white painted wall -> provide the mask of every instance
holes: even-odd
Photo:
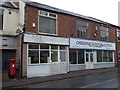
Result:
[[[23,27],[24,26],[20,26],[19,23],[19,13],[21,13],[17,10],[9,8],[0,7],[0,9],[3,9],[4,10],[3,23],[3,30],[0,30],[0,36],[1,34],[4,35],[17,35],[16,32],[17,29],[22,29]],[[11,14],[8,13],[11,12]]]

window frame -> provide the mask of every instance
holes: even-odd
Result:
[[[76,56],[76,64],[71,64],[71,62],[70,65],[85,65],[85,50],[83,50],[83,55],[84,53],[83,57],[84,55],[84,63],[79,64],[79,59],[78,61],[79,57],[79,50],[75,50]],[[69,63],[70,61],[70,60],[69,58]],[[69,52],[70,54],[70,49]],[[71,50],[72,50],[72,49],[71,48]],[[70,55],[69,57],[70,58]]]
[[[2,32],[4,29],[4,9],[0,8],[1,11],[2,9],[2,15],[3,13],[2,17],[3,15],[2,24],[2,29],[0,29]]]
[[[86,21],[80,20],[75,21],[77,22],[77,37],[83,39],[87,39],[88,37],[88,29],[89,23]],[[79,24],[82,22],[88,24],[85,26]],[[81,30],[79,30],[79,27],[82,27],[82,30],[84,26],[85,31]],[[78,34],[78,32],[79,32],[79,33]]]
[[[109,28],[107,26],[101,25],[99,26],[100,34],[100,40],[103,41],[108,41],[109,37]],[[107,36],[104,37],[101,35],[101,31],[103,34],[103,32],[107,32]],[[106,31],[105,30],[106,27]],[[101,30],[101,28],[102,28],[102,29]],[[107,40],[106,38],[107,37]]]
[[[41,9],[40,11],[39,9],[38,12],[38,34],[42,34],[47,35],[57,36],[58,34],[58,27],[57,22],[58,24],[57,18],[57,14],[55,13],[54,13],[47,11]],[[39,30],[40,29],[39,27],[40,23],[39,25],[39,19],[40,15],[42,17],[54,19],[56,20],[56,31],[55,32],[57,33],[53,34],[41,32]],[[41,11],[41,10],[44,11],[48,13],[47,17],[46,15],[44,15],[40,14]],[[56,18],[50,16],[49,17],[49,13],[51,13],[55,15],[56,15]]]
[[[67,63],[67,47],[69,46],[65,46],[65,50],[60,50],[60,46],[64,46],[62,45],[55,45],[59,48],[55,49],[52,49],[51,46],[53,45],[45,44],[38,44],[30,43],[28,44],[27,45],[27,63],[28,67],[30,65],[37,65],[46,64],[57,63],[61,62],[62,63]],[[28,60],[29,58],[29,51],[35,51],[38,50],[39,52],[39,63],[34,63],[32,64],[33,63],[30,64]],[[41,54],[40,55],[41,51],[49,51],[49,55],[50,61],[47,60],[47,63],[41,63],[41,56],[40,58]],[[57,52],[57,57],[58,55],[57,59],[58,58],[57,62],[52,62],[51,58],[52,60],[51,55],[52,50],[53,51]],[[66,53],[65,57],[66,55],[65,59],[66,58],[65,62],[62,62],[60,59],[60,53],[61,51]],[[37,49],[29,49],[30,44],[31,45],[39,45],[39,48]],[[41,49],[40,46],[42,45],[48,45],[49,47],[49,49]]]
[[[104,54],[106,51],[102,51],[104,50],[100,51],[97,51],[97,53],[100,52],[102,53],[101,60],[102,58],[102,62],[98,62],[98,60],[96,62],[97,64],[101,63],[114,63],[114,51],[107,51],[107,59],[109,59],[110,58],[109,53],[113,53],[112,54],[113,59],[112,57],[113,61],[111,62],[110,61],[110,60],[106,62],[103,61],[104,57],[105,59]],[[98,54],[96,55],[97,57],[98,58]]]

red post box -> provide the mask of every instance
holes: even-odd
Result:
[[[10,59],[10,64],[9,73],[9,77],[10,79],[14,79],[16,74],[16,59]]]

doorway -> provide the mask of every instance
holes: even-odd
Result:
[[[93,50],[86,50],[85,53],[85,61],[86,69],[93,69],[94,67],[94,57],[93,53],[94,55]]]

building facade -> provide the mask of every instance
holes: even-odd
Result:
[[[20,19],[19,16],[20,16],[19,7],[17,7],[14,3],[10,2],[0,2],[0,49],[2,52],[2,71],[3,75],[5,74],[3,73],[8,73],[9,67],[9,59],[16,59],[17,47],[18,43],[17,42],[17,36],[18,34],[16,32],[17,29],[23,29],[23,27],[24,26],[20,25],[19,20]],[[17,63],[17,70],[19,67],[19,63],[17,60],[16,65]],[[7,78],[7,77],[8,76],[3,76],[4,79],[4,77]]]
[[[22,77],[29,77],[27,78],[33,77],[53,75],[58,74],[67,73],[71,71],[75,71],[89,69],[105,68],[118,66],[117,65],[120,58],[119,32],[120,27],[111,24],[94,18],[90,17],[83,16],[78,14],[63,10],[49,6],[34,2],[24,2],[20,1],[19,3],[10,3],[12,4],[12,8],[7,6],[8,7],[4,6],[0,7],[0,31],[2,43],[2,47],[1,48],[3,52],[2,53],[2,65],[3,71],[7,70],[9,66],[9,59],[14,58],[16,58],[17,69],[19,69],[19,72]],[[22,32],[16,33],[17,30],[22,31],[24,32]]]
[[[21,72],[22,76],[32,77],[43,76],[65,73],[72,71],[101,68],[113,67],[117,66],[118,56],[117,51],[117,47],[118,47],[116,43],[117,41],[117,28],[119,27],[93,18],[91,17],[87,17],[77,14],[66,11],[41,4],[33,2],[26,2],[25,5],[25,23],[24,32],[22,36],[23,37],[21,58],[21,68],[22,66]]]

